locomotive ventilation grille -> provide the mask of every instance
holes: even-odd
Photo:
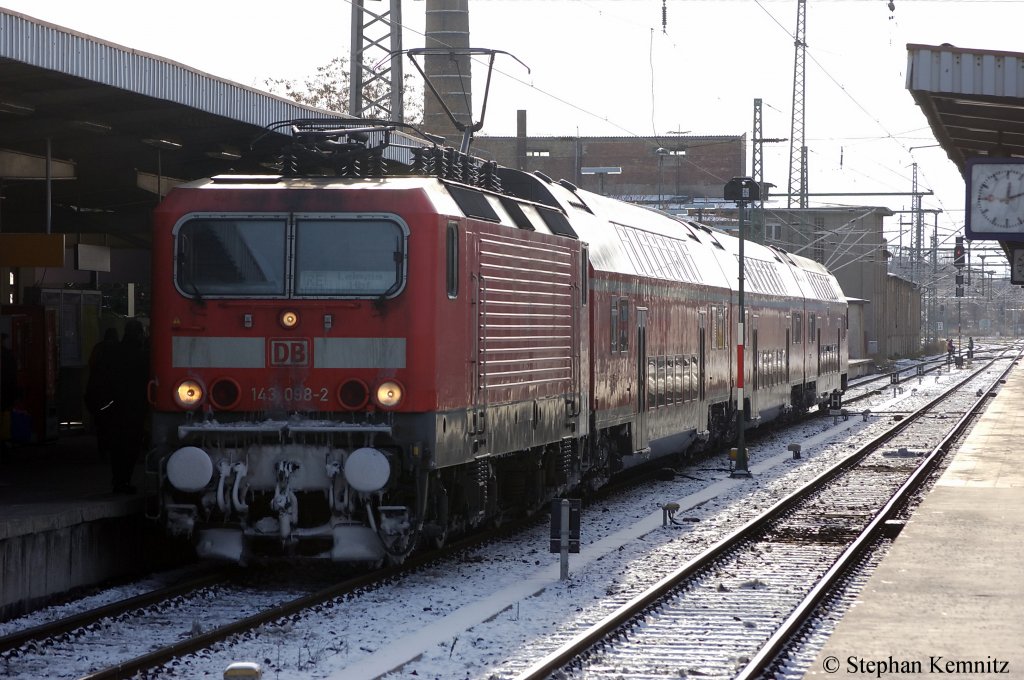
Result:
[[[479,290],[477,348],[478,352],[479,388],[490,402],[512,398],[515,388],[528,387],[537,398],[571,392],[573,372],[573,349],[576,345],[575,328],[577,311],[574,294],[573,251],[567,247],[533,242],[513,236],[488,234],[479,236]]]

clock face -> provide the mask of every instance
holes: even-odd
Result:
[[[973,231],[988,231],[1012,233],[1024,232],[1024,164],[1014,163],[990,164],[975,164],[972,168],[972,191],[970,208]]]

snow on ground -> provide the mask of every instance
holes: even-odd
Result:
[[[889,427],[892,419],[852,417],[846,421],[823,417],[769,438],[750,448],[752,479],[730,478],[724,453],[685,470],[671,482],[659,482],[583,509],[580,554],[570,556],[570,580],[559,582],[559,555],[547,553],[548,526],[540,526],[520,537],[478,550],[456,564],[446,563],[408,578],[395,586],[341,603],[320,621],[310,617],[278,634],[264,635],[214,651],[202,664],[189,663],[190,677],[214,677],[232,660],[253,660],[264,664],[264,678],[440,678],[512,678],[545,654],[604,617],[643,588],[672,571],[851,451],[847,435]],[[671,500],[679,504],[681,525],[662,526],[662,506]],[[912,397],[910,389],[893,399],[882,395],[870,408],[882,411]],[[929,378],[916,395],[918,399],[945,386]],[[787,444],[801,443],[802,458],[794,461]],[[318,650],[304,657],[299,648]]]
[[[503,540],[374,591],[350,597],[214,646],[200,655],[179,660],[173,668],[150,677],[219,678],[232,661],[256,661],[263,666],[263,678],[297,680],[325,678],[352,680],[375,678],[502,679],[512,677],[589,626],[607,616],[635,593],[672,571],[854,449],[846,438],[890,427],[893,418],[882,415],[865,420],[855,413],[846,421],[825,416],[749,445],[751,478],[730,478],[724,452],[683,470],[671,481],[655,482],[583,508],[580,554],[570,556],[570,579],[559,581],[559,555],[548,553],[548,526],[543,523],[515,538]],[[949,374],[924,379],[900,394],[887,389],[868,407],[876,413],[911,410],[911,405],[948,388]],[[678,502],[680,524],[663,525],[663,504]],[[786,446],[801,443],[803,457],[795,461]],[[92,669],[104,664],[102,659],[88,659]],[[70,670],[50,677],[79,677]]]

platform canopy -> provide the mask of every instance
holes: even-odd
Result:
[[[253,142],[271,122],[304,117],[341,117],[210,75],[166,59],[101,40],[0,8],[0,193],[0,231],[30,233],[61,233],[104,233],[114,245],[147,247],[149,216],[159,197],[179,182],[232,171],[244,173],[273,172],[259,164],[266,157],[249,152]]]
[[[908,52],[907,88],[924,113],[936,139],[968,182],[968,170],[973,159],[986,158],[992,159],[1019,158],[1024,164],[1024,53],[961,48],[946,44],[935,46],[909,44]],[[1010,258],[1012,249],[1024,244],[1000,239],[1000,245]]]

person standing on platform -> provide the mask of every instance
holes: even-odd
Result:
[[[100,457],[112,459],[116,435],[118,430],[114,405],[115,389],[119,368],[118,364],[120,352],[117,330],[112,327],[106,330],[103,339],[94,346],[89,358],[89,372],[85,395],[85,403],[93,419],[97,440],[97,451]]]
[[[117,376],[115,381],[114,414],[117,430],[111,462],[114,493],[135,493],[136,489],[130,484],[138,456],[144,444],[145,420],[148,412],[147,393],[149,364],[143,327],[137,319],[129,319],[125,326],[122,339],[118,347],[117,360]]]

